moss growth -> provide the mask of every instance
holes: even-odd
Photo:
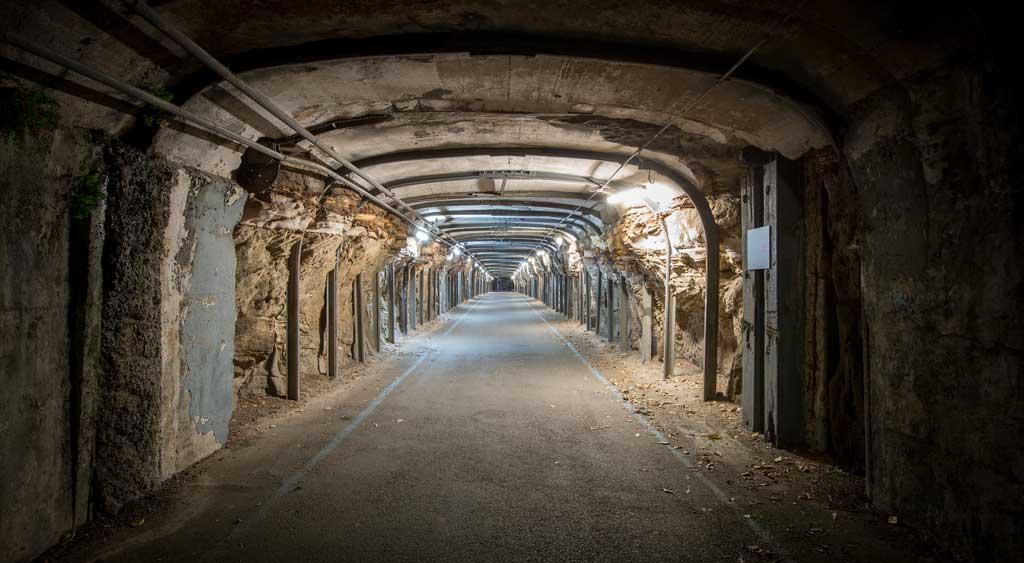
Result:
[[[150,106],[146,106],[142,113],[142,118],[145,124],[150,127],[156,127],[163,128],[168,126],[170,121],[170,114],[161,110],[154,108]],[[169,103],[174,97],[173,93],[160,86],[158,86],[149,91],[154,95]]]
[[[73,219],[77,221],[83,221],[89,218],[93,210],[98,206],[105,196],[101,177],[95,173],[91,173],[78,178],[75,183],[69,198],[69,210]]]
[[[32,89],[16,84],[12,86],[0,87],[0,134],[7,143],[22,144],[27,136],[54,129],[57,124],[59,103],[51,97],[42,89]],[[14,80],[4,74],[0,79],[6,82]]]

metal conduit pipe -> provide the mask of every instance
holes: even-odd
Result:
[[[105,74],[49,49],[24,40],[9,34],[4,34],[1,39],[6,43],[114,89],[130,97],[185,120],[224,138],[250,148],[282,162],[319,172],[342,184],[351,188],[389,213],[414,227],[422,227],[418,223],[379,198],[346,178],[330,167],[316,162],[286,155],[259,143],[237,134],[210,120],[200,116],[118,79]],[[450,246],[457,246],[458,242],[445,233],[438,231],[442,242]],[[435,227],[428,222],[423,221],[427,226]]]
[[[296,132],[318,149],[383,193],[394,199],[397,204],[418,216],[417,211],[406,204],[393,193],[331,148],[322,144],[310,131],[300,124],[290,115],[275,104],[267,97],[234,74],[208,52],[173,25],[166,21],[154,10],[142,0],[125,0],[126,4],[131,7],[152,25],[168,36],[222,78],[237,88]]]
[[[439,227],[424,219],[417,210],[409,206],[394,193],[330,147],[320,142],[317,137],[266,96],[233,73],[208,52],[177,28],[165,20],[143,0],[123,0],[151,24],[173,40],[222,78],[234,86],[301,136],[319,150],[373,187],[390,197],[397,205],[411,213],[422,222],[416,227],[429,229],[442,239],[447,236]],[[355,185],[344,178],[343,183],[350,185]],[[359,189],[362,194],[366,191]]]
[[[348,185],[368,199],[411,225],[416,226],[415,222],[382,200],[358,186],[353,184],[332,169],[319,163],[285,155],[266,146],[241,136],[205,118],[201,117],[145,91],[130,85],[120,80],[90,68],[80,63],[44,47],[30,43],[12,35],[3,35],[3,41],[32,54],[110,87],[126,95],[191,122],[213,133],[262,153],[282,162],[299,166],[324,173],[333,179]]]

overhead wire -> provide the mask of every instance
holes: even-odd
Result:
[[[716,88],[730,79],[733,75],[750,57],[770,40],[776,32],[796,16],[809,0],[802,0],[799,4],[778,21],[723,74],[697,96],[686,103],[684,107],[665,123],[649,138],[638,146],[612,173],[604,182],[573,210],[569,213],[544,236],[549,238],[559,227],[582,209],[597,195],[603,193],[619,173],[634,160],[638,158],[644,150],[697,106]]]

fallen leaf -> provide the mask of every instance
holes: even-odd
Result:
[[[676,492],[675,490],[666,488],[664,488],[661,490],[665,493],[674,495]]]
[[[898,516],[894,515],[889,517],[888,518],[888,523],[892,525],[896,525],[899,523]]]
[[[723,438],[718,434],[712,434],[708,436],[709,439],[714,440],[720,440]]]
[[[142,526],[145,522],[145,518],[139,518],[139,519],[131,521],[129,525],[134,528]]]

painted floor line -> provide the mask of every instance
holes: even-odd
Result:
[[[623,396],[619,389],[602,375],[563,335],[540,314],[535,306],[531,309],[548,327],[558,338],[590,371],[595,378],[613,392],[614,396],[621,401],[627,411],[652,435],[660,442],[670,442],[645,416],[637,412],[637,408]],[[765,530],[751,518],[746,517],[735,503],[715,484],[702,473],[696,472],[694,476],[715,495],[722,504],[732,509],[760,539],[775,546],[780,555],[785,556],[781,549],[770,533]],[[667,450],[688,469],[696,468],[695,463],[670,445],[666,445]]]
[[[245,528],[262,520],[269,512],[274,501],[278,500],[294,489],[309,472],[331,453],[375,411],[391,392],[418,368],[430,356],[428,351],[422,355],[397,378],[380,392],[374,400],[347,425],[335,434],[331,441],[327,444],[301,468],[284,481],[271,498],[253,518],[247,520]],[[441,336],[447,336],[462,322],[478,303],[473,301],[466,310]]]

